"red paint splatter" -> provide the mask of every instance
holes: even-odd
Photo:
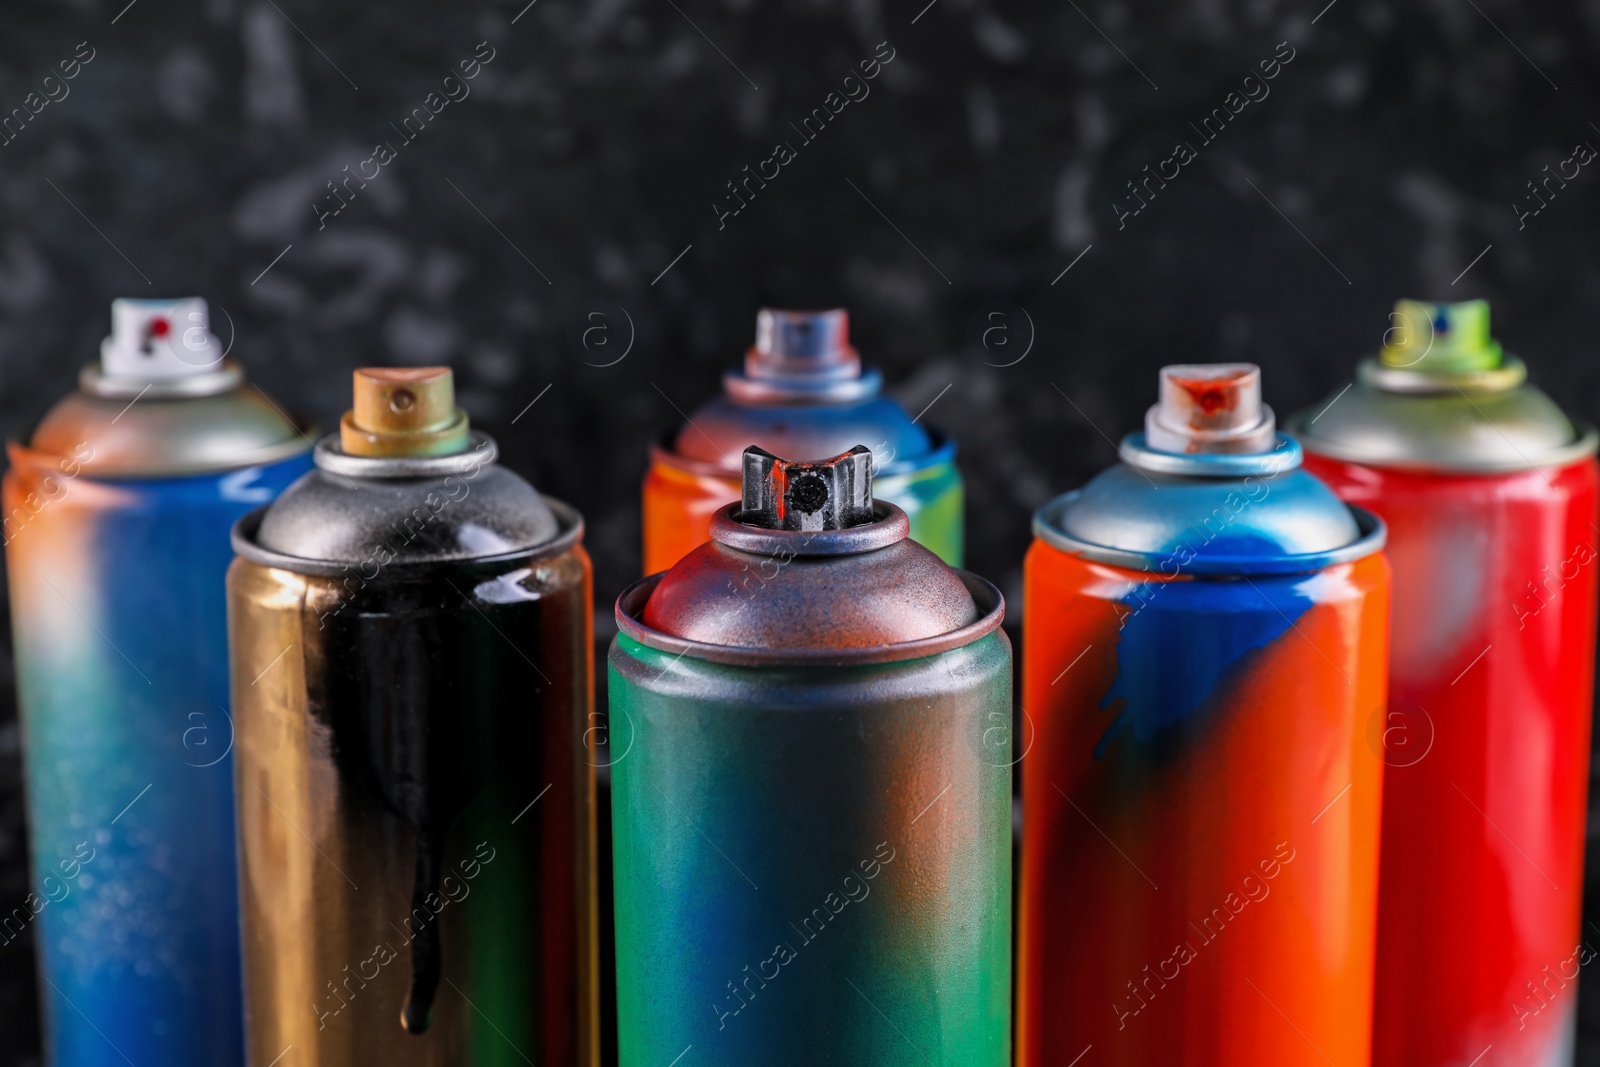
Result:
[[[1249,370],[1237,369],[1218,377],[1201,379],[1171,378],[1172,382],[1182,388],[1188,393],[1198,409],[1198,413],[1191,421],[1192,427],[1201,428],[1201,424],[1197,421],[1200,416],[1213,416],[1221,412],[1233,410],[1238,404],[1240,393],[1240,380],[1248,376]]]

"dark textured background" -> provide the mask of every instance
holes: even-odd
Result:
[[[1016,597],[1031,508],[1102,467],[1153,397],[1156,367],[1175,360],[1248,359],[1263,364],[1268,399],[1284,413],[1332,394],[1380,341],[1394,297],[1491,297],[1499,336],[1531,364],[1534,380],[1587,420],[1600,418],[1600,368],[1591,352],[1600,265],[1594,242],[1600,206],[1591,166],[1520,232],[1512,206],[1525,184],[1583,140],[1600,147],[1600,1],[1427,0],[1406,5],[1354,0],[1039,3],[927,0],[571,0],[360,3],[330,0],[8,0],[0,14],[0,107],[9,112],[84,41],[95,58],[0,154],[0,430],[13,434],[69,388],[107,330],[110,297],[202,294],[251,375],[288,406],[330,426],[346,403],[350,368],[366,363],[451,363],[472,420],[500,438],[510,465],[587,513],[601,613],[638,568],[638,489],[648,441],[708,395],[751,337],[759,304],[848,305],[859,347],[909,407],[957,435],[969,487],[969,563]],[[1119,231],[1112,205],[1126,182],[1180,139],[1284,39],[1297,57],[1151,205]],[[311,204],[343,167],[365,157],[482,40],[497,50],[465,101],[451,105],[320,233]],[[852,104],[722,231],[712,207],[727,181],[758,161],[885,39],[897,52],[862,103]],[[16,730],[7,655],[0,683],[0,901],[27,892]],[[0,951],[0,1062],[36,1063],[31,949],[26,937]],[[1030,328],[1014,311],[1013,348],[987,353],[966,342],[975,314],[995,299],[1025,308],[1036,338],[1026,359],[1010,367]],[[584,351],[573,325],[606,308],[612,347]],[[1586,997],[1584,1064],[1600,1062],[1600,999]]]

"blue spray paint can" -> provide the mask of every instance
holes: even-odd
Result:
[[[112,333],[102,345],[100,363],[81,372],[79,389],[56,405],[36,427],[9,442],[3,525],[11,594],[34,883],[28,896],[0,919],[0,941],[31,927],[37,942],[46,1052],[55,1067],[122,1063],[229,1067],[243,1062],[238,920],[224,576],[232,556],[228,530],[239,516],[266,503],[309,467],[310,438],[244,377],[211,332],[204,300],[114,300]]]

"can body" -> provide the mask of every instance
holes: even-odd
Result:
[[[740,474],[720,472],[675,460],[657,451],[643,486],[644,574],[664,571],[708,539],[710,520],[714,512],[740,496]],[[954,567],[962,564],[964,487],[951,450],[947,445],[932,455],[929,462],[898,469],[899,464],[874,479],[874,491],[878,498],[893,502],[906,512],[911,524],[911,537]]]
[[[1576,974],[1585,957],[1580,926],[1596,610],[1597,468],[1592,457],[1560,467],[1499,474],[1451,474],[1358,465],[1312,455],[1307,463],[1346,499],[1377,511],[1388,524],[1395,571],[1389,729],[1403,745],[1391,745],[1386,774],[1374,1064],[1384,1067],[1464,1067],[1482,1055],[1481,1064],[1550,1067],[1571,1062],[1576,1021]]]
[[[1028,1067],[1069,1064],[1093,1045],[1093,1064],[1254,1067],[1368,1063],[1382,762],[1365,740],[1368,721],[1384,700],[1388,567],[1379,553],[1305,573],[1216,575],[1134,570],[1086,559],[1039,539],[1027,553],[1024,592],[1024,822],[1020,903],[1019,1062]]]
[[[1011,750],[985,744],[987,730],[1010,723],[1010,650],[997,630],[963,646],[916,660],[842,667],[721,664],[655,649],[619,634],[610,656],[610,680],[620,1062],[625,1067],[665,1063],[693,1046],[694,1063],[791,1065],[898,1063],[1002,1067],[1010,1061]]]
[[[232,775],[234,726],[229,714],[224,577],[231,558],[228,529],[239,516],[269,500],[310,466],[309,454],[259,467],[183,477],[102,480],[80,471],[74,457],[51,458],[13,444],[4,497],[35,894],[21,913],[34,912],[48,1055],[57,1067],[115,1062],[119,1053],[138,1063],[238,1064],[243,1057]]]
[[[296,1063],[332,1067],[484,1067],[504,1064],[589,1065],[597,1062],[593,792],[590,564],[575,543],[556,554],[495,565],[443,564],[351,577],[299,573],[240,558],[227,577],[238,734],[239,851],[250,1065],[267,1067],[292,1044]],[[402,1028],[399,1013],[431,957],[438,962],[430,1025],[418,1034]]]

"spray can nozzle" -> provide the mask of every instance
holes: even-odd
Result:
[[[1496,370],[1502,366],[1502,348],[1490,335],[1489,304],[1483,300],[1439,304],[1401,299],[1390,316],[1391,326],[1385,333],[1379,361],[1387,368],[1410,369],[1427,374],[1449,375]]]
[[[723,380],[729,397],[748,404],[806,404],[855,402],[875,395],[881,386],[881,376],[876,370],[864,370],[858,353],[848,342],[848,313],[842,309],[800,311],[763,308],[758,313],[755,343],[747,350],[742,372],[730,372]]]
[[[758,312],[756,342],[746,355],[746,373],[749,378],[816,377],[824,378],[857,377],[860,373],[860,358],[848,341],[848,313],[842,309],[818,311],[791,311],[766,308]]]
[[[209,328],[208,306],[204,299],[153,300],[119,298],[112,301],[112,332],[101,344],[101,374],[113,380],[155,383],[215,373],[225,351]]]
[[[455,405],[452,371],[446,367],[415,368],[364,368],[354,371],[353,406],[341,419],[340,444],[347,454],[367,456],[418,456],[445,455],[465,451],[469,443],[467,415]]]
[[[1161,369],[1159,402],[1150,408],[1146,417],[1146,442],[1151,449],[1177,453],[1254,453],[1271,451],[1275,442],[1275,418],[1271,408],[1262,402],[1259,366],[1246,363],[1170,365]]]
[[[819,531],[844,529],[873,522],[871,451],[859,444],[843,454],[825,460],[805,462],[783,460],[754,445],[743,452],[743,490],[741,510],[737,518],[742,524],[777,530]]]

